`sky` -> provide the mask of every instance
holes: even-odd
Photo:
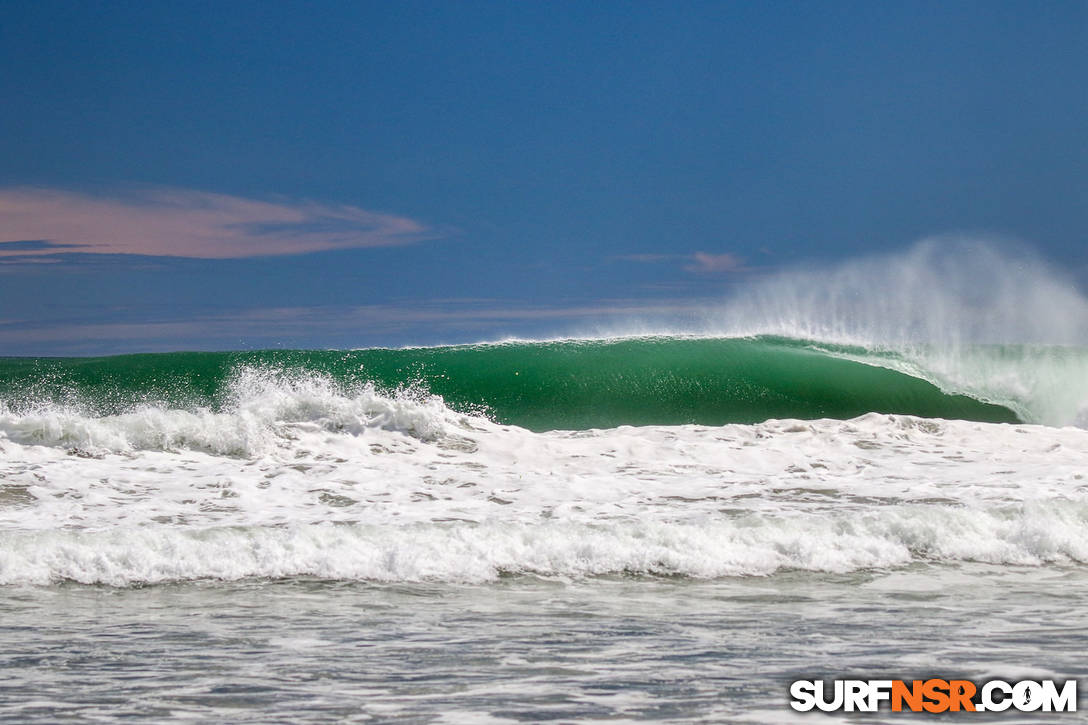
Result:
[[[0,7],[0,355],[93,355],[145,351],[427,344],[570,334],[633,319],[692,316],[760,276],[906,248],[921,238],[958,233],[1019,240],[1084,284],[1088,279],[1088,2],[183,2],[10,2]]]

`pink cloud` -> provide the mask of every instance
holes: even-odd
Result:
[[[436,236],[433,231],[413,219],[365,210],[355,206],[322,204],[306,201],[267,201],[184,189],[153,189],[116,197],[94,196],[65,191],[33,188],[0,189],[0,257],[65,253],[128,254],[200,258],[230,258],[298,254],[328,250],[405,245]],[[27,240],[41,241],[45,244],[3,244]]]
[[[680,255],[668,254],[630,254],[628,255],[621,255],[614,258],[618,260],[639,263],[654,263],[677,258]]]
[[[693,263],[685,267],[686,271],[702,274],[719,274],[736,271],[742,269],[742,260],[735,255],[729,253],[713,254],[702,252],[696,252],[692,256]]]
[[[710,275],[744,271],[743,259],[730,253],[713,254],[699,251],[692,254],[633,254],[617,256],[612,258],[617,260],[640,263],[654,263],[674,261],[685,261],[684,270],[691,273]]]

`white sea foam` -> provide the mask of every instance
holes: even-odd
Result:
[[[435,398],[383,396],[368,388],[345,393],[319,378],[279,379],[264,372],[240,375],[233,407],[218,413],[147,408],[100,419],[64,409],[0,414],[0,583],[39,583],[61,580],[123,584],[204,578],[312,576],[340,579],[484,581],[507,573],[567,577],[620,573],[702,576],[767,575],[786,569],[840,572],[921,562],[981,561],[999,565],[1079,564],[1088,560],[1088,482],[1084,465],[1088,430],[987,424],[871,414],[851,421],[771,421],[756,425],[645,427],[540,434],[454,413]]]
[[[284,427],[306,424],[326,430],[357,434],[371,427],[400,431],[425,440],[439,436],[448,425],[457,425],[464,417],[446,408],[440,398],[409,390],[393,396],[379,394],[372,385],[363,385],[350,392],[323,375],[311,373],[288,373],[277,370],[252,367],[240,369],[226,385],[227,412],[215,412],[203,407],[191,411],[144,404],[127,413],[107,416],[89,415],[78,406],[45,404],[28,412],[15,413],[0,403],[0,434],[17,443],[75,448],[93,455],[140,450],[198,450],[219,455],[252,456],[284,444]]]
[[[406,525],[320,524],[196,528],[159,526],[118,527],[103,531],[41,531],[0,533],[0,584],[45,584],[60,580],[118,585],[211,578],[229,580],[251,577],[281,578],[303,576],[343,580],[483,582],[507,573],[569,578],[618,573],[711,577],[772,574],[786,568],[832,573],[900,566],[916,561],[1035,565],[1051,562],[1088,563],[1088,505],[1082,503],[990,509],[959,509],[934,506],[890,506],[863,513],[770,516],[760,515],[691,522],[605,520],[594,524],[565,522],[512,523],[493,520],[478,524],[438,523]]]

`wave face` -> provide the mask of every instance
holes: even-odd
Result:
[[[330,351],[275,351],[236,353],[177,353],[92,359],[0,360],[0,394],[10,411],[27,412],[48,404],[96,416],[119,416],[150,407],[204,414],[237,411],[274,396],[273,389],[292,390],[307,386],[350,399],[364,394],[409,397],[438,396],[452,411],[484,415],[493,421],[538,430],[609,428],[621,425],[652,425],[754,423],[774,418],[845,419],[872,412],[992,422],[1014,422],[1025,415],[1006,399],[1003,405],[941,389],[921,376],[894,369],[904,361],[852,347],[815,345],[805,341],[771,337],[728,339],[660,337],[612,340],[514,343],[390,350]]]

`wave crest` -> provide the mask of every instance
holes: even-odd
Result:
[[[227,403],[221,412],[202,406],[189,410],[143,403],[124,413],[100,416],[74,405],[45,403],[18,414],[0,402],[0,432],[14,443],[68,448],[89,455],[147,450],[169,451],[187,449],[218,455],[250,457],[289,445],[294,432],[300,428],[358,435],[375,428],[400,432],[428,442],[442,437],[450,427],[464,428],[466,417],[447,408],[440,397],[409,388],[386,394],[370,383],[348,387],[325,375],[265,367],[245,366],[235,371],[226,383],[224,397]]]

